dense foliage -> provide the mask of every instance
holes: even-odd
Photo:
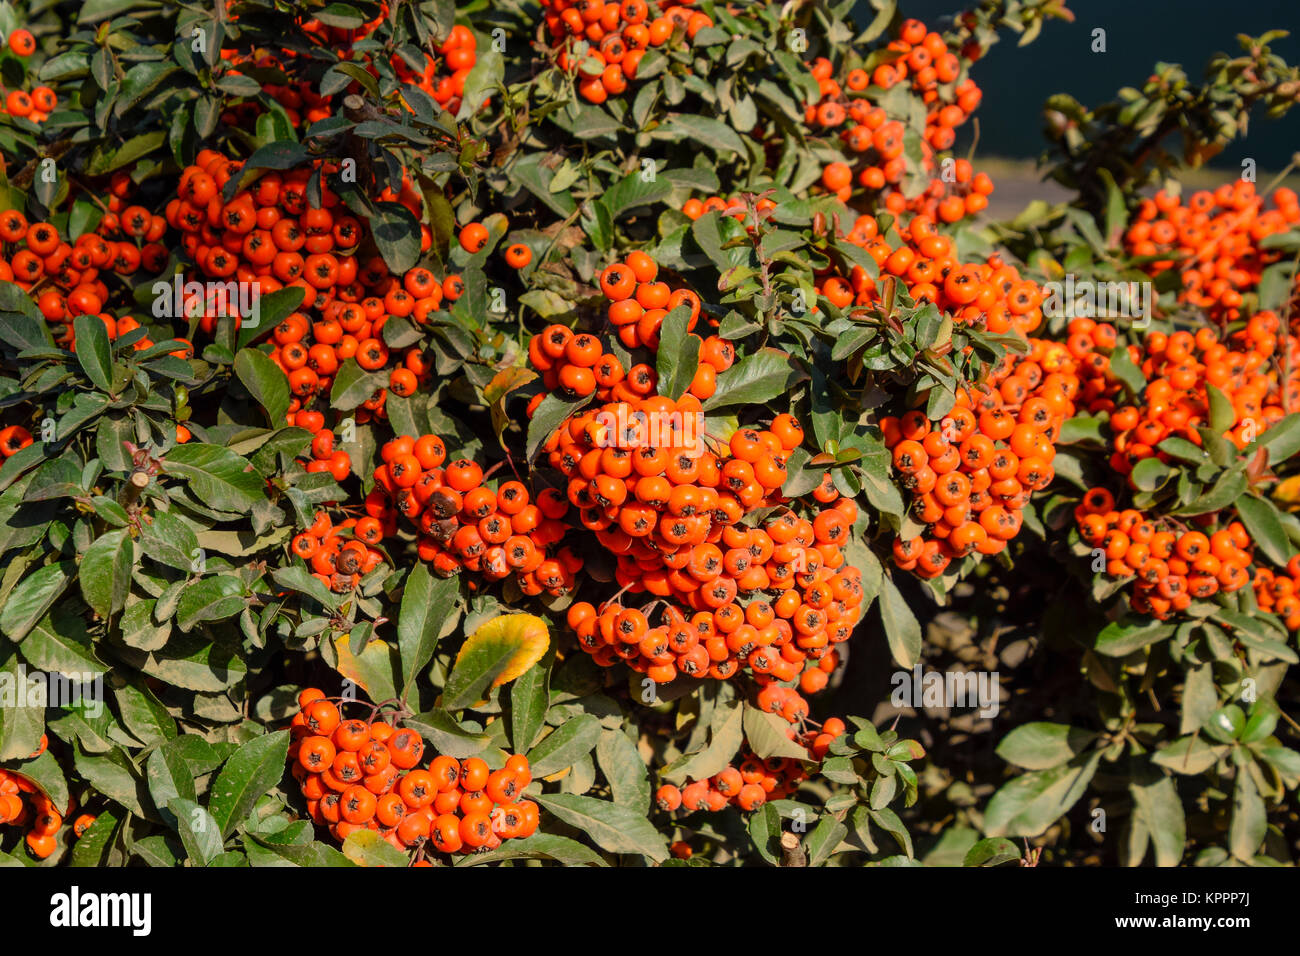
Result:
[[[864,865],[1036,863],[1285,864],[1295,861],[1296,632],[1300,630],[1300,522],[1292,511],[1300,441],[1300,321],[1294,318],[1300,199],[1244,172],[1204,191],[1178,185],[1260,115],[1283,115],[1300,96],[1298,72],[1248,36],[1197,80],[1169,63],[1109,105],[1049,99],[1047,171],[1074,199],[994,223],[986,212],[995,182],[952,147],[982,99],[977,64],[1002,36],[1030,43],[1049,19],[1073,20],[1061,0],[985,0],[950,23],[925,25],[883,0],[857,25],[849,1],[563,0],[401,4],[231,0],[210,12],[172,2],[0,3],[4,99],[0,136],[0,861],[24,865],[474,865],[522,860],[584,865]]]

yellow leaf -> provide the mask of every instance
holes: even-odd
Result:
[[[498,615],[482,625],[464,642],[456,658],[457,664],[475,651],[489,647],[513,646],[514,650],[504,667],[492,682],[492,686],[499,686],[519,677],[544,656],[549,646],[549,630],[545,621],[538,616],[520,613]]]
[[[1294,475],[1283,480],[1274,488],[1273,496],[1275,500],[1284,504],[1290,509],[1300,508],[1300,475]]]

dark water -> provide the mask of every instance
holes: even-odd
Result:
[[[1274,52],[1293,65],[1300,62],[1300,0],[1067,0],[1076,22],[1049,21],[1040,36],[1026,48],[1015,47],[1015,35],[1004,32],[1001,40],[972,71],[985,94],[978,116],[981,128],[979,154],[1035,159],[1043,149],[1041,108],[1046,97],[1055,92],[1068,92],[1086,106],[1109,101],[1121,86],[1140,86],[1158,61],[1179,63],[1198,82],[1210,57],[1217,52],[1238,53],[1237,34],[1259,35],[1271,29],[1290,29],[1293,34],[1270,45]],[[1237,140],[1214,161],[1215,167],[1239,167],[1244,157],[1254,158],[1260,170],[1280,170],[1300,147],[1300,107],[1281,120],[1268,120],[1260,109],[1252,115],[1248,138]],[[954,0],[899,0],[903,15],[917,17],[928,23],[972,5]],[[1093,29],[1105,29],[1106,53],[1092,53]],[[860,24],[869,22],[874,12],[865,0],[854,10]],[[969,123],[959,134],[958,148],[969,143]]]

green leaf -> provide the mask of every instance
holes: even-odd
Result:
[[[567,720],[543,739],[528,752],[528,759],[534,777],[542,778],[566,769],[592,751],[601,735],[600,719],[590,714],[582,714],[571,720]]]
[[[74,602],[65,602],[56,606],[33,627],[21,647],[21,653],[30,665],[45,671],[62,673],[69,676],[102,673],[106,667],[96,654],[93,641],[84,621],[80,607]]]
[[[746,703],[744,707],[743,722],[744,737],[748,746],[760,759],[779,758],[810,759],[807,750],[788,737],[785,731],[790,726],[784,719]]]
[[[177,797],[168,804],[168,808],[176,818],[178,831],[189,859],[199,865],[206,866],[223,852],[223,839],[216,822],[208,811],[194,800]]]
[[[69,802],[69,791],[63,770],[58,761],[50,751],[46,750],[37,758],[24,761],[14,769],[34,783],[51,801],[61,813]]]
[[[104,796],[120,804],[136,816],[146,817],[145,802],[148,798],[148,792],[133,763],[121,748],[113,747],[104,754],[91,755],[86,753],[79,742],[74,741],[76,772]]]
[[[806,853],[809,867],[821,866],[826,862],[848,834],[848,827],[833,815],[824,813],[816,826],[803,842],[803,848]]]
[[[459,579],[436,577],[430,572],[426,562],[416,562],[406,580],[401,602],[397,627],[398,649],[402,665],[402,692],[404,696],[414,684],[420,673],[432,658],[438,641],[454,626],[458,618],[456,612],[460,599]]]
[[[543,444],[570,415],[575,414],[588,404],[591,399],[581,399],[572,402],[566,401],[555,393],[549,393],[534,411],[528,425],[526,447],[526,459],[531,462]]]
[[[221,620],[238,614],[248,604],[243,585],[239,578],[229,575],[218,575],[202,579],[184,590],[178,603],[175,620],[178,627],[187,632],[200,622],[211,620]]]
[[[691,308],[687,305],[680,305],[672,310],[665,316],[659,333],[660,341],[656,362],[657,378],[657,393],[675,401],[683,396],[689,388],[698,368],[701,342],[698,336],[687,334]]]
[[[905,669],[912,669],[919,660],[922,640],[920,625],[890,576],[885,574],[881,581],[879,599],[880,612],[890,650],[897,663]]]
[[[540,794],[535,798],[541,806],[559,819],[583,832],[602,848],[610,852],[643,855],[656,862],[662,862],[668,855],[665,837],[657,831],[644,814],[624,806],[590,797],[572,794]]]
[[[1096,770],[1103,751],[1095,750],[1086,755],[1050,769],[1028,772],[1008,782],[991,798],[985,812],[984,831],[987,836],[1036,837],[1067,812],[1082,795]]]
[[[186,480],[197,499],[209,507],[224,511],[247,512],[264,499],[263,480],[253,469],[247,460],[225,448],[215,445],[193,442],[175,447],[167,453],[163,467],[166,472]]]
[[[147,746],[163,744],[177,736],[176,723],[162,704],[142,682],[124,684],[113,691],[122,723],[128,731]]]
[[[44,731],[44,707],[19,707],[15,699],[11,705],[0,706],[0,762],[6,763],[27,758],[38,748],[41,735]],[[19,655],[10,647],[6,656],[3,642],[0,642],[0,678],[10,687],[15,689],[26,679],[25,668]]]
[[[703,404],[705,410],[740,404],[749,405],[761,405],[792,391],[794,386],[808,378],[808,374],[798,366],[788,353],[769,347],[763,347],[717,376],[717,389],[712,397]]]
[[[1183,806],[1173,779],[1161,773],[1152,783],[1131,782],[1130,787],[1136,817],[1142,822],[1154,847],[1156,865],[1162,867],[1176,866],[1181,861],[1186,843],[1186,824]]]
[[[962,863],[963,867],[993,866],[1020,860],[1022,854],[1013,842],[1004,838],[989,838],[978,841],[967,851]]]
[[[1263,798],[1258,791],[1253,775],[1247,771],[1247,766],[1238,766],[1234,788],[1232,820],[1229,827],[1228,846],[1233,856],[1243,862],[1251,862],[1264,840],[1268,827],[1267,809]]]
[[[290,732],[283,730],[255,738],[242,746],[226,762],[212,786],[210,798],[210,810],[224,840],[249,814],[258,800],[278,783],[285,774]]]
[[[459,759],[479,754],[489,745],[489,735],[465,730],[449,714],[441,710],[432,710],[405,720],[404,726],[417,731],[428,741],[438,753]],[[521,751],[516,747],[516,753]]]
[[[98,813],[94,822],[73,845],[70,866],[81,868],[103,866],[109,848],[114,842],[124,818],[113,807]]]
[[[1300,450],[1300,413],[1293,413],[1277,421],[1260,436],[1255,445],[1267,449],[1270,464],[1277,464],[1288,460]]]
[[[146,556],[166,566],[188,573],[194,565],[199,544],[197,535],[188,523],[171,512],[155,511],[150,522],[142,522],[139,542],[141,549]]]
[[[377,832],[369,830],[359,830],[348,835],[343,844],[343,854],[354,863],[360,866],[405,867],[409,865],[407,855],[394,847]]]
[[[511,684],[511,699],[509,719],[510,739],[515,753],[527,753],[533,746],[544,724],[549,704],[549,680],[554,657],[554,650],[549,648],[546,655]]]
[[[1217,433],[1222,434],[1232,427],[1236,421],[1236,413],[1231,401],[1226,397],[1222,391],[1212,384],[1206,383],[1206,389],[1209,402],[1209,427]]]
[[[294,565],[289,567],[279,568],[272,572],[272,580],[282,587],[305,594],[313,598],[325,608],[334,609],[340,604],[338,597],[313,576],[303,566]]]
[[[1121,622],[1112,622],[1106,625],[1096,638],[1094,646],[1098,653],[1108,656],[1121,657],[1141,648],[1163,641],[1173,635],[1176,627],[1149,621],[1136,624],[1128,624]]]
[[[71,561],[60,561],[43,567],[24,577],[14,590],[6,597],[0,610],[0,630],[14,642],[21,642],[31,630],[63,593],[76,570],[76,564]]]
[[[420,223],[412,212],[400,203],[383,201],[374,203],[375,213],[370,219],[369,223],[376,246],[391,272],[399,275],[413,268],[419,260],[421,239]]]
[[[474,853],[456,860],[456,866],[475,866],[522,858],[549,859],[567,866],[608,866],[604,859],[598,854],[583,844],[570,838],[538,831],[526,838],[506,840],[497,849],[483,853]]]
[[[615,803],[644,814],[649,813],[652,790],[646,764],[632,738],[621,729],[603,730],[596,747],[596,759],[601,772],[610,785],[613,799]]]
[[[615,221],[625,212],[640,206],[653,205],[662,202],[670,196],[674,187],[670,180],[657,176],[647,181],[642,178],[642,173],[638,171],[626,176],[610,187],[598,201],[604,205],[609,212],[611,221]]]
[[[1278,565],[1286,565],[1292,550],[1277,508],[1268,500],[1246,493],[1237,499],[1235,506],[1242,523],[1255,543],[1271,561]]]
[[[113,366],[110,344],[105,323],[96,315],[79,315],[74,320],[74,332],[76,340],[76,354],[78,362],[92,383],[105,392],[111,391]]]
[[[102,618],[107,618],[123,609],[135,563],[135,544],[125,528],[106,533],[97,538],[83,554],[79,568],[79,581],[82,593],[88,605]]]
[[[387,384],[388,372],[368,371],[361,368],[354,358],[349,358],[340,367],[336,375],[331,389],[330,400],[331,406],[344,411],[354,409],[372,396],[378,388]]]
[[[996,751],[1002,759],[1028,770],[1041,770],[1053,767],[1072,759],[1084,751],[1096,739],[1096,734],[1063,724],[1044,722],[1031,722],[1013,729],[999,744]]]
[[[257,350],[244,348],[235,357],[234,370],[243,385],[267,413],[270,426],[276,428],[282,426],[291,401],[288,380],[283,372],[263,353]]]
[[[743,720],[744,708],[740,700],[730,700],[717,704],[710,722],[710,733],[708,745],[696,753],[687,754],[663,768],[659,774],[663,779],[676,782],[688,779],[705,779],[723,770],[737,753],[744,739]]]
[[[497,614],[478,626],[462,645],[457,654],[443,692],[445,709],[458,710],[486,697],[489,688],[517,679],[545,656],[550,645],[549,628],[545,620],[535,615],[523,613]]]
[[[669,115],[651,134],[655,139],[667,139],[679,144],[684,140],[692,140],[710,148],[721,156],[732,154],[747,155],[745,144],[734,130],[721,120],[703,115],[678,113]]]
[[[1140,461],[1133,469],[1131,476],[1134,486],[1140,491],[1153,492],[1164,486],[1174,474],[1174,470],[1154,456]]]
[[[195,740],[206,745],[202,738],[178,737],[151,751],[146,764],[146,778],[149,794],[156,807],[164,810],[176,799],[183,798],[193,801],[197,799],[195,774],[185,756],[186,752],[195,746],[187,741]]]

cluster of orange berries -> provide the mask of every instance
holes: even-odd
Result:
[[[756,223],[751,222],[752,216],[743,203],[736,197],[709,196],[704,198],[692,197],[683,204],[682,211],[693,222],[709,212],[715,211],[730,216],[751,231],[756,227]],[[771,198],[761,197],[755,203],[755,211],[760,221],[768,219],[772,210],[776,209],[776,204]]]
[[[553,47],[560,50],[558,63],[563,70],[580,72],[583,77],[577,84],[578,93],[587,101],[598,104],[625,92],[630,80],[635,80],[638,66],[647,49],[667,44],[679,29],[689,39],[714,22],[707,14],[690,9],[694,0],[658,0],[664,15],[651,19],[647,0],[542,0],[544,22]]]
[[[1261,248],[1261,242],[1269,236],[1289,230],[1300,222],[1300,199],[1292,189],[1280,188],[1273,192],[1274,208],[1268,209],[1251,182],[1239,181],[1222,185],[1213,191],[1201,190],[1192,193],[1185,205],[1180,196],[1163,191],[1141,202],[1135,222],[1124,233],[1125,248],[1131,255],[1163,257],[1141,267],[1153,276],[1175,267],[1183,279],[1179,300],[1202,308],[1217,322],[1229,322],[1242,318],[1243,297],[1257,288],[1264,268],[1282,258],[1282,251]]]
[[[362,271],[352,253],[364,238],[364,228],[356,218],[346,213],[337,217],[331,210],[338,208],[341,201],[324,180],[320,183],[322,208],[309,207],[306,191],[316,163],[284,172],[270,171],[226,203],[223,192],[230,179],[241,175],[243,164],[212,150],[200,151],[195,165],[185,167],[179,179],[176,198],[166,204],[165,220],[182,233],[181,246],[203,275],[220,280],[236,279],[267,294],[293,284],[305,289],[305,305],[323,308],[344,288],[359,284]],[[200,328],[211,335],[219,317],[206,301]],[[228,314],[240,321],[237,302],[227,304]],[[321,172],[338,172],[336,165]]]
[[[556,324],[531,337],[528,347],[529,362],[542,376],[543,385],[547,392],[559,392],[569,399],[585,398],[594,394],[599,401],[608,402],[614,388],[630,377],[618,356],[604,350],[603,342],[596,336],[584,333],[576,334],[566,326]],[[654,373],[646,364],[632,368],[631,381],[623,388],[645,387],[646,382],[653,383]],[[530,416],[546,395],[545,391],[534,397],[528,410]]]
[[[0,241],[4,242],[5,255],[0,257],[0,280],[13,282],[29,294],[52,329],[57,343],[74,348],[73,323],[77,315],[99,315],[113,339],[140,326],[130,316],[117,319],[104,309],[110,291],[102,276],[109,271],[128,277],[144,265],[155,270],[160,267],[158,257],[165,261],[166,253],[158,243],[150,242],[140,249],[134,242],[108,240],[94,232],[84,233],[73,243],[66,242],[56,226],[47,222],[29,223],[19,210],[0,211]],[[150,216],[142,208],[132,206],[123,212],[133,214],[132,221],[144,221],[150,234],[154,232]],[[145,338],[136,342],[136,349],[149,348],[153,343]],[[147,234],[143,231],[127,233],[138,238]]]
[[[873,216],[859,216],[844,239],[863,248],[876,262],[882,274],[905,284],[914,302],[932,302],[960,322],[999,334],[1015,330],[1027,336],[1042,324],[1043,291],[1036,282],[1022,278],[1017,268],[994,253],[983,263],[960,264],[953,239],[940,233],[932,217],[917,215],[898,228],[903,241],[895,248],[879,232],[877,221]],[[818,292],[838,308],[876,304],[881,298],[880,282],[860,266],[854,266],[847,277],[831,273],[819,279]]]
[[[456,25],[437,48],[438,58],[426,51],[424,69],[414,69],[402,55],[392,54],[389,63],[399,82],[414,86],[426,93],[442,107],[454,113],[458,110],[466,81],[477,60],[477,38],[467,26]],[[320,95],[313,80],[301,79],[282,84],[262,83],[262,92],[283,107],[295,129],[333,116],[330,96]],[[388,17],[388,3],[380,3],[380,16],[355,28],[331,26],[313,18],[298,22],[298,29],[311,40],[342,52],[353,51],[359,41],[367,39]],[[282,70],[300,55],[294,50],[286,48],[279,54],[246,54],[234,49],[222,49],[222,59],[229,73],[242,73],[244,68],[263,70]],[[223,122],[233,126],[251,125],[265,108],[261,100],[251,98],[234,105],[222,115]],[[373,62],[374,50],[365,50],[359,62],[366,71],[378,79],[381,71]],[[354,80],[344,91],[355,91],[360,85]]]
[[[50,87],[43,85],[32,87],[31,92],[15,89],[6,93],[0,85],[0,114],[6,114],[25,119],[38,124],[44,122],[58,105],[58,97]],[[16,29],[7,38],[8,49],[21,59],[25,60],[33,54],[37,45],[31,32],[24,29]]]
[[[1106,488],[1090,488],[1074,511],[1081,540],[1104,554],[1106,576],[1117,579],[1134,578],[1129,604],[1136,612],[1162,620],[1187,609],[1194,599],[1206,599],[1221,591],[1232,593],[1250,582],[1251,540],[1242,523],[1235,521],[1207,534],[1216,516],[1202,515],[1193,520],[1206,530],[1176,528],[1172,530],[1134,509],[1116,510],[1115,499]]]
[[[22,774],[0,769],[0,825],[27,826],[25,841],[31,853],[39,859],[47,859],[57,848],[57,833],[73,810],[72,803],[62,812],[43,791]],[[73,836],[78,839],[96,819],[94,815],[83,813],[74,820],[72,827]],[[43,734],[38,749],[29,759],[33,759],[45,751],[49,737]]]
[[[741,753],[738,765],[730,765],[706,780],[688,781],[682,788],[672,784],[663,784],[655,793],[656,807],[670,813],[680,808],[689,811],[718,812],[731,805],[747,812],[759,809],[766,801],[790,798],[809,775],[803,762],[797,759],[780,757],[761,759],[746,747]],[[810,731],[799,738],[809,751],[809,760],[819,760],[826,752],[831,742],[846,731],[842,720],[832,717],[823,724],[820,731]]]
[[[1256,600],[1262,610],[1279,615],[1290,632],[1300,631],[1300,554],[1291,558],[1284,569],[1275,570],[1265,567],[1256,567],[1252,579]]]
[[[690,307],[687,331],[693,331],[698,323],[701,307],[699,296],[692,290],[685,288],[674,290],[665,282],[657,281],[658,265],[648,254],[634,250],[622,261],[613,263],[602,272],[599,281],[601,290],[610,303],[606,313],[621,342],[629,349],[643,346],[657,351],[662,323],[669,313],[680,306]],[[701,360],[706,362],[715,356],[702,354]]]
[[[945,173],[931,179],[928,187],[917,196],[909,199],[898,190],[891,190],[885,197],[885,208],[896,214],[908,211],[949,225],[987,209],[988,198],[994,191],[994,183],[987,173],[975,172],[968,159],[944,159]]]
[[[1138,404],[1117,405],[1121,386],[1110,367],[1118,333],[1112,324],[1079,317],[1069,323],[1066,346],[1077,361],[1082,382],[1079,404],[1093,414],[1110,412],[1111,468],[1126,476],[1140,460],[1153,457],[1168,458],[1157,446],[1168,437],[1179,437],[1198,445],[1203,444],[1198,428],[1210,422],[1210,385],[1230,401],[1235,419],[1223,435],[1242,450],[1286,413],[1272,358],[1279,346],[1289,351],[1292,363],[1300,358],[1300,345],[1292,335],[1280,334],[1279,319],[1273,312],[1261,312],[1251,317],[1243,328],[1223,342],[1216,330],[1203,326],[1194,334],[1184,330],[1169,333],[1150,331],[1143,344],[1126,346],[1128,358],[1141,370],[1146,383]],[[1286,407],[1293,407],[1300,398],[1300,381],[1294,372],[1286,387]]]
[[[892,549],[897,566],[928,578],[942,575],[950,563],[974,552],[990,556],[1002,552],[1023,526],[1022,511],[1034,491],[1044,489],[1054,478],[1055,439],[1064,420],[1072,415],[1079,381],[1060,345],[1033,338],[1028,356],[1009,353],[980,389],[958,391],[957,405],[936,424],[916,408],[900,417],[883,417],[880,427],[901,484],[913,497],[913,516],[928,527],[922,535],[896,539]]]
[[[522,797],[532,778],[527,757],[514,754],[495,772],[480,757],[459,761],[448,756],[433,756],[424,768],[425,742],[418,733],[378,720],[347,719],[321,691],[311,687],[299,694],[300,709],[292,720],[289,758],[311,819],[341,842],[354,832],[370,829],[401,851],[432,849],[441,853],[454,854],[493,849],[506,839],[527,837],[536,831],[540,819],[537,804]]]
[[[979,106],[983,94],[970,77],[957,82],[962,70],[961,56],[950,50],[941,35],[931,31],[918,19],[903,20],[897,37],[886,46],[895,58],[877,65],[871,73],[862,68],[851,69],[840,82],[834,78],[834,64],[823,56],[808,66],[819,89],[819,101],[805,105],[805,122],[810,126],[842,130],[840,136],[846,148],[862,158],[856,175],[858,185],[873,192],[902,181],[906,163],[902,156],[904,127],[901,121],[889,119],[884,109],[871,103],[872,91],[883,92],[910,78],[911,90],[920,97],[926,108],[923,148],[930,154],[952,148],[956,131]],[[825,185],[846,201],[852,190],[853,171],[844,164],[847,177],[835,174],[836,183]],[[969,59],[978,58],[978,49],[972,45],[960,51]]]
[[[652,628],[646,611],[610,600],[598,608],[585,601],[571,606],[567,618],[581,645],[603,667],[621,660],[661,684],[681,674],[727,679],[746,666],[761,680],[789,681],[798,678],[805,664],[816,672],[801,686],[819,691],[827,679],[817,662],[851,635],[863,593],[857,569],[845,566],[841,545],[846,543],[858,510],[826,481],[814,494],[827,505],[811,522],[786,507],[755,528],[739,523],[747,513],[783,502],[784,456],[802,441],[802,431],[791,416],[780,416],[769,430],[740,429],[733,435],[725,458],[705,449],[646,443],[635,434],[619,439],[591,412],[575,417],[557,432],[551,462],[569,477],[568,498],[580,511],[580,520],[617,559],[616,580],[624,593],[647,593],[665,603],[664,623]],[[671,416],[673,404],[661,397],[650,400],[650,415]],[[772,603],[754,592],[781,591]],[[742,594],[754,596],[744,605],[737,600]]]
[[[569,504],[555,489],[544,489],[534,499],[520,481],[508,481],[491,488],[479,464],[464,458],[448,462],[445,444],[436,434],[417,437],[400,436],[386,443],[380,450],[382,462],[375,471],[376,486],[364,501],[368,516],[388,524],[400,513],[418,527],[417,553],[439,576],[448,577],[467,569],[492,583],[513,575],[522,592],[533,597],[544,592],[556,597],[569,591],[583,562],[568,548],[559,546],[567,530],[563,520]],[[472,578],[468,582],[472,590],[478,584]]]
[[[324,413],[316,409],[300,409],[286,413],[286,420],[288,425],[305,429],[313,435],[310,444],[310,459],[300,461],[309,473],[328,472],[340,483],[346,479],[351,470],[351,457],[345,450],[335,447],[336,435],[333,429],[326,424]]]
[[[316,512],[312,525],[294,537],[291,543],[291,551],[298,557],[309,563],[313,576],[333,592],[346,593],[355,589],[363,577],[385,562],[385,555],[375,547],[390,532],[382,521],[373,517],[349,518],[336,525],[324,510]]]

